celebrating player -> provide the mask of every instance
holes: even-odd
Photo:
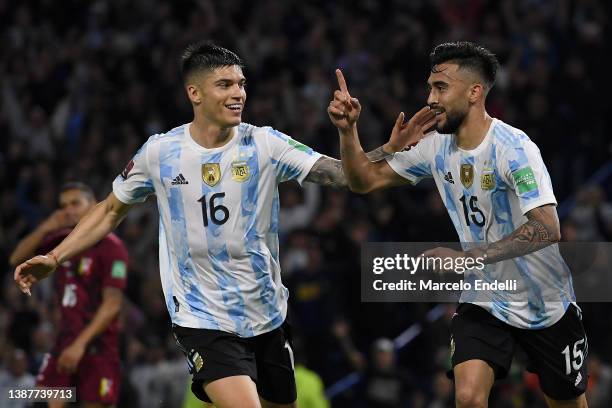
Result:
[[[112,234],[105,234],[99,242],[84,252],[78,251],[60,259],[53,259],[53,264],[57,269],[54,283],[60,303],[61,321],[57,340],[50,354],[46,355],[37,378],[37,385],[44,387],[76,387],[79,400],[88,408],[112,406],[117,402],[120,380],[120,365],[118,347],[118,316],[126,283],[127,251],[118,237]],[[9,258],[14,266],[39,252],[46,252],[62,241],[85,214],[96,205],[94,194],[90,187],[82,183],[73,182],[64,185],[61,189],[59,199],[60,209],[56,211],[20,242]],[[48,403],[51,408],[62,408],[63,402],[56,401]]]
[[[14,280],[26,294],[33,283],[49,275],[61,263],[94,244],[117,226],[132,206],[155,194],[160,214],[159,257],[162,286],[177,342],[186,354],[193,377],[192,390],[202,400],[214,403],[217,408],[261,407],[280,407],[295,406],[296,394],[290,334],[286,322],[288,290],[281,284],[278,250],[279,183],[290,180],[307,181],[330,186],[346,186],[340,161],[321,155],[277,130],[240,123],[246,99],[245,82],[240,58],[229,50],[207,43],[200,43],[188,47],[181,58],[185,89],[194,110],[194,121],[165,133],[151,136],[113,183],[113,192],[84,217],[71,234],[47,255],[36,257],[17,267]],[[368,154],[370,160],[383,159],[382,147]]]
[[[486,270],[466,272],[465,280],[482,279],[486,281],[512,279],[519,281],[518,293],[490,291],[473,298],[473,293],[463,293],[452,326],[453,369],[449,374],[454,375],[457,407],[486,407],[493,381],[507,375],[517,343],[524,349],[530,361],[529,367],[539,375],[541,386],[550,407],[585,407],[587,340],[572,287],[570,271],[560,255],[556,243],[560,238],[555,198],[550,178],[537,147],[524,132],[488,115],[485,109],[485,98],[494,84],[498,65],[496,57],[484,48],[468,42],[439,44],[431,54],[431,71],[428,81],[430,92],[426,106],[404,125],[402,113],[397,120],[390,141],[385,145],[386,159],[372,164],[365,156],[360,145],[356,124],[361,108],[358,100],[350,96],[342,72],[337,71],[339,88],[328,108],[330,119],[339,128],[342,164],[350,187],[353,191],[364,193],[396,185],[415,184],[424,178],[433,177],[462,243],[479,243],[477,247],[461,252],[445,248],[436,248],[424,254],[433,257],[483,257],[487,265]],[[421,139],[412,149],[401,151],[407,142]],[[436,131],[430,135],[425,133],[433,125]]]

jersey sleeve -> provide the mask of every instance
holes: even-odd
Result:
[[[101,248],[101,252],[99,255],[99,272],[101,275],[101,281],[102,287],[114,287],[120,289],[125,289],[127,282],[127,276],[128,256],[127,251],[121,241],[117,237],[109,236],[106,243]]]
[[[272,163],[278,183],[291,180],[296,180],[301,184],[310,171],[315,162],[322,156],[311,148],[272,128],[265,128],[266,132],[265,136],[267,141]]]
[[[501,156],[498,160],[501,175],[507,185],[515,192],[518,197],[521,210],[523,214],[537,207],[548,204],[557,204],[553,191],[551,180],[538,148],[532,141],[526,138],[522,138],[521,140],[503,150]]]
[[[391,156],[386,158],[388,164],[394,171],[414,185],[421,181],[422,179],[432,177],[431,159],[428,159],[428,151],[431,147],[433,136],[432,136],[423,139],[408,150],[398,152]]]
[[[113,192],[118,199],[125,204],[132,204],[144,202],[148,196],[154,194],[154,186],[150,174],[150,170],[148,162],[148,149],[151,139],[151,137],[138,151],[122,172],[116,177],[113,183]]]

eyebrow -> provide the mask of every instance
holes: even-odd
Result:
[[[429,82],[426,84],[430,87],[437,86],[447,86],[451,85],[447,82],[439,80],[435,81],[430,84]]]
[[[235,82],[242,83],[246,82],[246,78],[245,77],[241,77],[238,81],[236,81],[232,79],[226,78],[222,78],[215,81],[215,84],[228,83],[233,83]]]

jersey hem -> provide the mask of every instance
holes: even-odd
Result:
[[[551,316],[546,322],[545,326],[533,327],[535,328],[517,325],[516,323],[509,321],[505,321],[494,315],[485,305],[490,302],[472,302],[469,301],[465,302],[459,302],[459,304],[465,304],[463,303],[472,304],[482,308],[487,311],[490,315],[501,322],[518,329],[525,330],[539,330],[544,329],[550,327],[558,322],[565,314],[570,304],[575,304],[575,302],[570,302],[564,306],[563,312],[558,315],[560,316]]]
[[[303,184],[305,178],[307,177],[317,160],[324,156],[323,155],[317,152],[313,151],[313,155],[307,160],[304,167],[304,172],[303,170],[297,179],[296,177],[296,181],[301,185]]]
[[[556,199],[552,196],[546,196],[536,201],[531,203],[524,207],[520,207],[523,214],[524,215],[531,210],[538,207],[549,204],[557,205],[557,203]]]

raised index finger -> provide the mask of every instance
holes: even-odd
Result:
[[[348,90],[345,79],[341,70],[337,68],[335,72],[337,77],[338,82],[341,92],[347,95],[350,95],[348,91]]]

